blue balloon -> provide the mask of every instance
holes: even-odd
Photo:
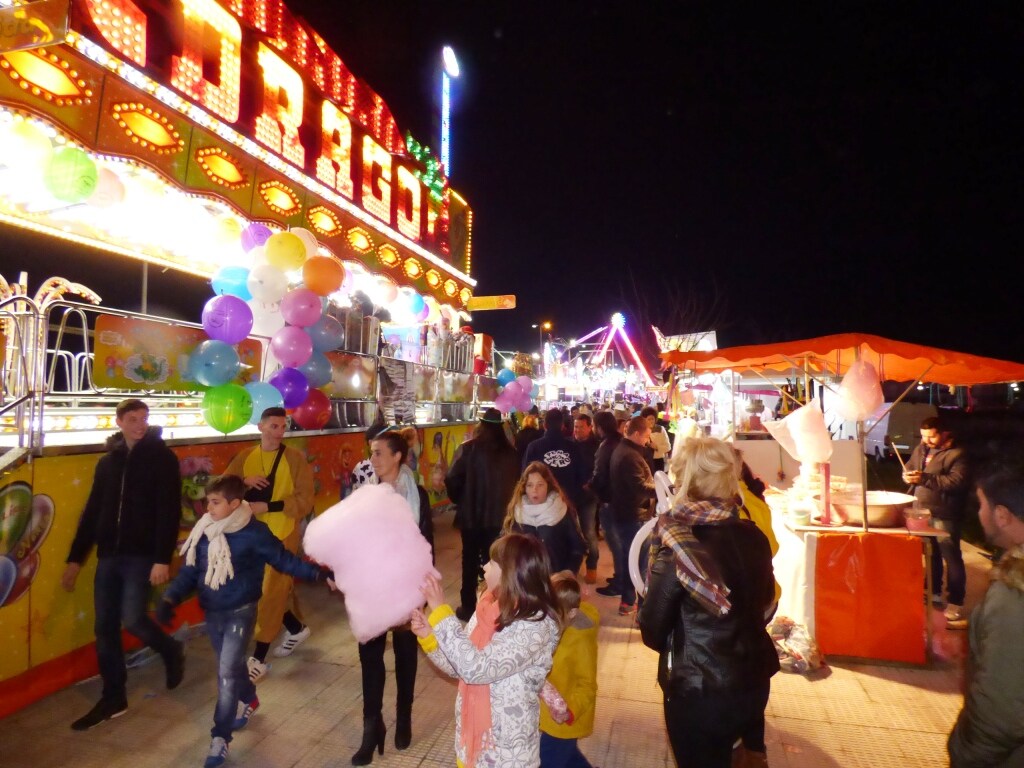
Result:
[[[309,360],[298,368],[305,376],[311,388],[318,388],[323,386],[332,380],[332,368],[330,363],[326,356],[320,352],[314,351]]]
[[[223,266],[216,272],[211,281],[212,288],[215,294],[236,296],[244,301],[252,300],[252,295],[247,285],[247,280],[250,272],[249,268],[240,266]]]
[[[424,299],[419,293],[413,293],[409,301],[409,313],[415,316],[419,315],[426,306]]]
[[[500,385],[505,386],[517,379],[516,374],[510,369],[506,368],[502,368],[496,375],[497,380]]]
[[[252,402],[252,414],[249,420],[250,424],[258,424],[264,410],[273,407],[284,407],[284,400],[280,391],[271,384],[264,382],[251,382],[245,385],[245,389],[249,392]]]
[[[240,361],[236,350],[230,345],[222,341],[214,340],[206,340],[196,346],[189,357],[188,370],[192,379],[205,386],[213,387],[228,383],[236,377],[240,370]]]
[[[306,327],[306,331],[312,340],[314,352],[325,352],[335,350],[342,346],[345,334],[344,328],[336,318],[325,314],[314,325]]]
[[[540,387],[538,383],[534,383],[531,389],[530,394],[531,398],[535,399],[539,396],[540,392]]]

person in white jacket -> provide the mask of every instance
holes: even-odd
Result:
[[[460,681],[455,707],[457,764],[462,768],[539,768],[539,693],[544,685],[560,635],[560,608],[551,586],[548,558],[543,546],[535,537],[510,533],[494,542],[490,550],[490,561],[484,566],[485,586],[474,613],[464,628],[445,601],[440,581],[429,575],[423,589],[430,615],[418,609],[411,616],[412,629],[431,661],[443,672]]]
[[[654,407],[648,406],[640,410],[640,415],[646,419],[651,429],[651,436],[649,444],[653,451],[654,471],[665,471],[666,459],[671,452],[671,444],[666,430],[657,423],[657,411]]]

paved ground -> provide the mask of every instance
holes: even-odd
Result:
[[[946,766],[945,739],[960,708],[961,664],[956,658],[936,661],[928,668],[910,668],[834,660],[810,677],[781,673],[774,678],[767,719],[770,764],[776,768]],[[207,748],[216,686],[212,652],[203,636],[189,642],[186,681],[175,692],[164,691],[162,664],[149,663],[129,673],[129,713],[84,734],[70,731],[69,723],[89,709],[99,695],[99,680],[88,681],[56,694],[0,722],[0,768],[91,768],[201,766]],[[291,657],[276,660],[258,692],[263,706],[232,744],[229,765],[253,768],[320,768],[348,766],[361,736],[361,696],[357,650],[340,603],[324,590],[302,589],[314,636]],[[598,703],[595,734],[581,744],[593,764],[602,768],[674,767],[664,733],[654,653],[645,648],[631,619],[616,615],[617,601],[593,596],[602,613]],[[374,766],[453,766],[453,684],[437,674],[421,656],[411,749],[395,751],[390,732],[383,756],[375,756]],[[457,598],[459,540],[446,517],[438,520],[438,561],[449,597]],[[988,561],[966,544],[969,567],[969,608],[983,592]],[[936,641],[943,653],[957,656],[965,633],[943,633]],[[385,695],[385,719],[390,731],[394,721],[394,692],[390,678]],[[603,548],[600,575],[610,576],[610,558]]]

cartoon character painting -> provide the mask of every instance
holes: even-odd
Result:
[[[190,529],[194,524],[205,512],[205,486],[209,481],[213,472],[212,460],[204,456],[191,456],[180,459],[180,472],[182,480],[182,491],[181,495],[183,515],[181,521],[181,528]]]

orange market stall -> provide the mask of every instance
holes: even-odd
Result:
[[[838,527],[794,524],[777,513],[773,524],[781,545],[775,561],[783,591],[779,612],[807,625],[824,653],[914,663],[927,661],[927,647],[921,640],[930,629],[926,607],[929,590],[922,589],[929,570],[922,567],[922,541],[929,548],[928,531],[910,531],[900,528],[877,529],[866,524],[867,509],[865,504],[863,525]],[[846,375],[859,362],[870,363],[880,380],[936,383],[952,386],[1024,381],[1024,364],[863,334],[849,333],[772,344],[735,347],[704,352],[668,352],[662,355],[664,363],[692,373],[743,371],[764,374],[800,368],[828,386]],[[866,474],[864,454],[861,450],[862,477]]]

